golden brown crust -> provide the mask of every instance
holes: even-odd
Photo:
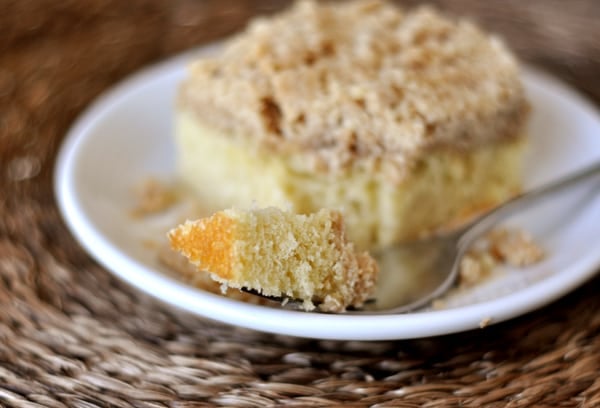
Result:
[[[213,216],[195,221],[187,221],[177,228],[170,231],[168,235],[172,248],[182,253],[193,263],[203,270],[207,270],[223,279],[229,279],[233,278],[232,264],[235,221],[221,213],[217,213]]]
[[[198,267],[190,262],[185,256],[175,250],[167,243],[158,247],[158,259],[172,276],[190,285],[208,292],[216,294],[223,294],[221,283],[214,280],[209,272],[198,269]],[[268,304],[270,301],[261,297],[241,291],[229,291],[225,294],[230,298],[248,303],[259,304]]]
[[[302,2],[279,16],[254,21],[244,33],[230,41],[221,56],[196,62],[191,68],[190,75],[181,88],[179,106],[196,114],[201,122],[219,130],[227,137],[237,138],[251,147],[301,155],[303,159],[293,164],[301,170],[340,170],[354,165],[376,169],[381,167],[396,179],[401,178],[413,161],[433,146],[451,145],[455,148],[465,148],[495,140],[519,136],[528,111],[519,77],[516,61],[500,40],[485,34],[469,22],[451,20],[428,8],[420,8],[406,13],[389,4],[375,1],[354,1],[334,4]]]

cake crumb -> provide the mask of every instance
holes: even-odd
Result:
[[[447,306],[447,302],[441,299],[435,299],[432,303],[432,308],[435,310],[441,310],[446,308]]]
[[[540,261],[545,255],[543,249],[534,241],[532,236],[528,232],[521,229],[513,229],[501,228],[490,232],[488,236],[490,243],[490,249],[496,258],[513,266],[517,266],[522,267],[531,265]]]
[[[470,287],[475,285],[490,276],[491,272],[498,263],[489,252],[479,250],[481,251],[472,251],[466,254],[461,261],[459,275],[460,287]]]
[[[492,318],[488,316],[482,319],[479,324],[479,327],[482,329],[490,325],[492,321]]]
[[[177,195],[174,188],[152,177],[147,179],[137,186],[135,187],[134,192],[136,200],[136,203],[131,213],[136,218],[144,217],[162,212],[169,208],[177,202]]]
[[[141,242],[144,248],[152,250],[155,250],[159,248],[160,247],[160,243],[156,240],[152,239],[143,239]]]
[[[541,246],[535,242],[531,234],[520,228],[498,228],[491,231],[474,244],[461,260],[459,272],[459,288],[471,287],[490,277],[494,268],[499,265],[503,264],[518,267],[524,267],[532,265],[544,259],[545,253]]]

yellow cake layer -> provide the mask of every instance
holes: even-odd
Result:
[[[419,237],[461,221],[473,213],[493,206],[507,199],[520,190],[521,163],[525,145],[525,138],[510,138],[462,151],[439,147],[424,154],[400,183],[393,182],[378,172],[353,168],[342,173],[305,173],[294,170],[289,157],[259,151],[256,147],[244,146],[239,138],[234,142],[225,135],[202,125],[191,112],[179,111],[176,117],[176,141],[178,149],[178,169],[181,179],[196,192],[208,212],[230,207],[271,206],[290,208],[297,213],[311,213],[323,208],[339,209],[343,213],[349,237],[359,248],[372,249]]]

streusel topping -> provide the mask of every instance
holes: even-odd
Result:
[[[394,175],[401,178],[407,167],[429,148],[440,145],[465,148],[499,139],[520,136],[528,111],[515,59],[499,39],[484,33],[471,22],[446,18],[431,8],[423,7],[407,12],[385,2],[373,1],[357,1],[342,3],[320,3],[304,0],[278,16],[254,19],[244,32],[231,40],[219,56],[200,60],[192,64],[189,77],[181,87],[179,108],[192,110],[202,122],[223,131],[225,137],[239,138],[256,147],[301,157],[303,165],[334,171],[353,165],[391,169]]]

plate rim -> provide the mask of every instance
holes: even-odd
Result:
[[[490,317],[493,324],[523,315],[550,303],[570,292],[597,273],[600,265],[600,253],[595,256],[591,253],[569,266],[573,278],[565,285],[561,274],[553,275],[513,294],[481,303],[449,309],[405,314],[372,315],[318,314],[272,308],[237,301],[186,285],[129,256],[95,228],[92,221],[81,208],[73,181],[77,155],[95,126],[117,101],[127,98],[129,93],[154,81],[162,80],[163,76],[175,74],[193,57],[212,52],[220,47],[219,43],[213,43],[175,56],[134,73],[110,87],[80,113],[62,141],[55,163],[54,176],[54,192],[60,213],[68,228],[79,243],[100,265],[135,288],[170,305],[211,320],[265,332],[308,338],[336,340],[390,340],[418,338],[450,334],[478,328],[483,319]],[[600,112],[596,106],[577,90],[539,68],[522,65],[522,82],[533,81],[561,94],[600,122]],[[422,321],[425,317],[430,323],[424,329]],[[461,315],[457,320],[457,311]]]

